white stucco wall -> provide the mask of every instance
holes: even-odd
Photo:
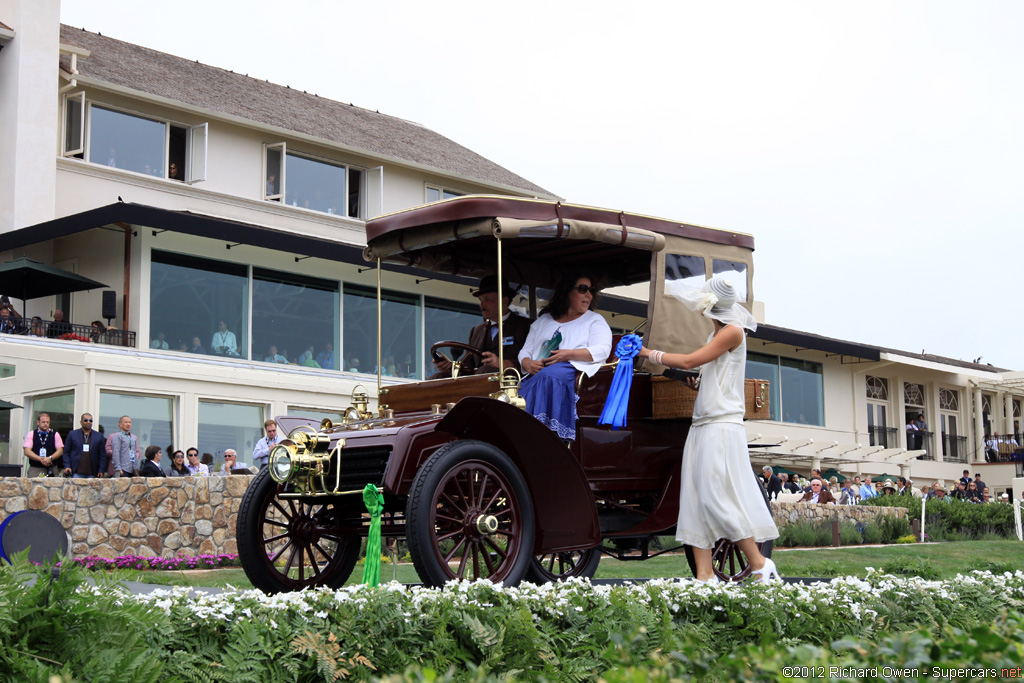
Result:
[[[58,124],[57,85],[47,86],[58,82],[59,0],[5,0],[2,5],[4,22],[13,27],[15,34],[0,53],[0,150],[4,150],[0,157],[0,233],[53,218],[55,185],[54,146]]]

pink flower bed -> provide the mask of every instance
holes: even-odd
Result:
[[[92,557],[76,558],[69,561],[91,570],[130,569],[137,570],[170,570],[209,569],[225,567],[240,566],[238,554],[219,554],[217,555],[182,556],[168,558],[162,557],[148,557],[129,555],[112,558]]]

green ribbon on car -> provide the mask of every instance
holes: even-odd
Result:
[[[371,483],[366,485],[363,491],[363,501],[371,517],[371,522],[367,540],[362,579],[363,583],[372,586],[377,586],[380,582],[381,548],[381,516],[384,505],[383,496],[376,486]]]

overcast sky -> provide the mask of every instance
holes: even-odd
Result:
[[[1024,4],[1015,0],[954,2],[636,2],[465,2],[227,1],[62,0],[63,23],[422,123],[568,200],[754,234],[756,242],[754,289],[769,323],[851,340],[1024,370],[1024,274],[1021,227],[1024,210]]]

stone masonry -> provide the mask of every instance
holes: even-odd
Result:
[[[111,557],[130,555],[173,557],[237,552],[235,537],[237,513],[244,493],[253,476],[232,475],[227,477],[76,479],[52,478],[0,478],[0,522],[12,513],[24,510],[41,510],[60,520],[70,535],[72,556],[78,558],[90,556]]]
[[[0,478],[0,522],[12,513],[24,510],[41,510],[59,519],[71,537],[71,550],[74,557],[100,556],[109,558],[124,555],[173,557],[237,552],[235,533],[237,514],[243,495],[253,476],[232,476],[226,477],[75,479],[53,478]],[[871,521],[883,514],[906,518],[907,510],[902,508],[784,503],[770,504],[777,524],[781,527],[792,521],[838,520]]]
[[[894,507],[862,506],[830,504],[792,503],[779,503],[771,502],[770,506],[777,526],[782,527],[790,522],[805,521],[811,522],[820,520],[831,521],[835,519],[841,521],[850,520],[856,522],[874,522],[881,514],[901,518],[907,518],[908,512],[906,508]]]

